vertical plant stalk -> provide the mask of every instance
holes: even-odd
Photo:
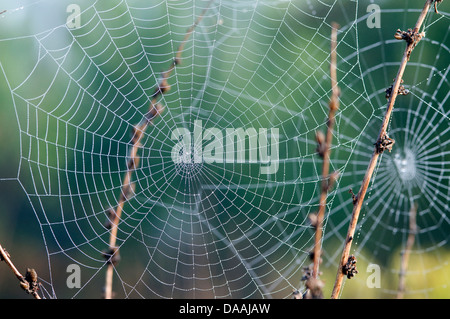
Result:
[[[107,261],[107,266],[105,282],[104,299],[111,299],[113,295],[113,290],[112,292],[114,267],[120,259],[118,249],[116,245],[118,228],[123,210],[125,204],[134,191],[132,180],[133,174],[139,163],[139,159],[138,151],[141,145],[141,140],[149,125],[152,124],[153,120],[161,114],[164,109],[162,105],[157,102],[158,98],[170,90],[170,86],[168,82],[168,78],[176,66],[181,63],[181,57],[183,49],[193,32],[195,28],[201,21],[208,10],[210,5],[215,0],[211,0],[207,6],[197,18],[193,25],[188,29],[181,43],[178,48],[174,59],[167,71],[162,73],[162,77],[151,98],[149,110],[144,116],[143,120],[133,128],[133,136],[131,142],[132,146],[127,164],[127,170],[124,176],[122,183],[121,191],[116,209],[110,212],[109,221],[110,233],[109,244],[109,248],[104,254]]]
[[[387,108],[373,153],[364,177],[358,194],[354,197],[352,214],[340,261],[339,263],[335,282],[331,297],[333,299],[338,298],[342,285],[344,274],[343,269],[347,262],[360,211],[372,176],[377,163],[379,155],[386,149],[390,150],[393,144],[393,140],[389,139],[386,133],[389,122],[402,80],[406,65],[413,49],[423,36],[419,31],[428,12],[431,6],[435,0],[427,0],[413,30],[409,30],[406,32],[397,31],[394,38],[405,40],[407,45],[402,58],[399,69],[394,81],[390,95]]]
[[[337,31],[339,27],[335,22],[332,26],[330,64],[330,73],[332,93],[329,104],[329,112],[327,124],[327,130],[325,138],[321,137],[321,133],[317,132],[316,136],[318,143],[319,154],[323,157],[322,174],[321,189],[319,205],[319,210],[313,224],[315,225],[315,241],[313,259],[313,265],[312,278],[317,279],[319,272],[319,268],[321,256],[321,244],[323,233],[323,222],[326,210],[327,196],[330,188],[336,179],[336,175],[334,173],[329,177],[330,153],[330,149],[332,144],[334,124],[335,124],[335,114],[339,107],[339,100],[340,90],[337,83],[337,60],[336,56],[337,38]]]
[[[30,294],[36,299],[41,299],[37,292],[38,288],[37,275],[34,269],[27,269],[26,275],[24,276],[19,272],[11,260],[9,253],[0,245],[0,261],[4,261],[9,267],[19,281],[21,286],[26,292]]]
[[[406,274],[408,268],[409,258],[411,251],[415,241],[415,237],[417,233],[417,227],[416,220],[417,208],[416,204],[413,204],[410,210],[409,215],[409,232],[404,252],[402,254],[400,270],[399,277],[399,281],[397,299],[402,299],[404,295],[406,284],[405,286]]]

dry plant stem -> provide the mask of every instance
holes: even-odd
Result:
[[[106,274],[105,284],[104,299],[112,299],[112,291],[114,267],[113,257],[118,254],[118,249],[116,245],[118,228],[124,206],[128,198],[132,181],[133,174],[139,161],[138,151],[141,145],[140,142],[145,132],[154,119],[164,110],[157,102],[158,98],[165,93],[170,90],[170,86],[167,80],[176,65],[181,64],[181,55],[185,45],[196,27],[203,18],[209,7],[214,0],[211,0],[191,27],[187,31],[182,42],[178,48],[174,59],[167,71],[162,74],[162,78],[159,83],[152,96],[148,113],[144,117],[140,124],[133,128],[132,147],[130,151],[129,158],[127,165],[127,171],[124,176],[120,195],[117,206],[114,212],[113,220],[111,222],[111,226],[108,253],[109,257]]]
[[[352,214],[342,254],[338,268],[335,282],[331,297],[334,299],[338,298],[342,284],[344,275],[342,269],[346,263],[348,258],[359,215],[371,178],[376,166],[378,158],[381,153],[376,146],[363,179],[360,190],[356,196]],[[386,137],[386,133],[389,121],[395,102],[405,69],[411,53],[417,42],[413,41],[408,43],[403,55],[397,75],[394,81],[386,112],[382,124],[377,141],[381,141]],[[435,0],[427,0],[413,30],[414,32],[418,33],[429,10],[434,1]]]
[[[5,262],[9,267],[20,282],[22,284],[28,285],[28,283],[23,275],[20,273],[12,262],[9,255],[0,244],[0,260]],[[37,292],[31,292],[31,295],[36,299],[41,299]]]
[[[377,163],[378,158],[381,153],[376,146],[370,161],[360,189],[355,199],[353,210],[342,254],[338,268],[335,282],[331,297],[332,298],[337,298],[341,288],[344,275],[342,269],[348,258],[359,215],[365,195],[367,191],[371,178]],[[385,115],[377,141],[381,141],[385,138],[388,124],[398,92],[406,65],[412,50],[417,43],[416,42],[412,42],[407,45],[396,77],[393,84],[392,93],[390,97]],[[434,0],[427,0],[414,28],[414,32],[418,32]]]
[[[410,253],[414,244],[417,231],[416,217],[417,209],[417,205],[413,204],[410,211],[409,216],[409,233],[406,244],[405,249],[402,255],[400,271],[399,276],[399,283],[398,290],[397,299],[402,299],[404,295],[405,289],[405,285],[406,273],[408,266]]]
[[[331,181],[329,177],[330,148],[332,143],[334,123],[335,123],[335,113],[339,106],[339,97],[340,91],[337,85],[337,73],[336,69],[337,61],[336,55],[337,37],[337,30],[339,26],[337,24],[333,24],[332,29],[331,40],[330,73],[332,93],[329,105],[329,112],[327,126],[327,130],[323,152],[323,156],[322,177],[320,198],[319,205],[319,210],[317,214],[317,218],[315,228],[316,231],[315,236],[313,267],[312,277],[317,279],[319,272],[319,267],[321,255],[321,243],[323,232],[323,222],[325,214],[328,191]]]

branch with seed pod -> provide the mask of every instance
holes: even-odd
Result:
[[[338,298],[341,289],[344,276],[346,275],[343,270],[346,266],[349,260],[349,254],[359,215],[368,187],[379,157],[387,148],[390,152],[395,142],[387,136],[387,129],[393,108],[397,97],[402,91],[400,89],[404,72],[413,50],[421,39],[426,35],[419,31],[434,1],[436,11],[436,3],[441,1],[430,0],[426,0],[425,4],[419,16],[414,29],[406,31],[397,30],[394,37],[399,40],[405,40],[406,46],[400,65],[399,69],[389,92],[388,97],[389,98],[387,107],[377,140],[374,145],[375,145],[373,153],[364,177],[362,183],[360,190],[357,195],[353,195],[353,209],[351,218],[341,257],[339,263],[336,278],[331,297],[333,299]]]
[[[131,147],[127,164],[127,170],[123,179],[117,207],[108,211],[108,219],[106,227],[110,230],[110,236],[108,249],[103,254],[107,264],[104,295],[104,299],[111,299],[113,294],[112,288],[114,267],[120,260],[118,247],[116,245],[118,228],[125,203],[133,196],[135,187],[132,181],[132,177],[139,164],[140,158],[138,154],[141,140],[149,125],[163,112],[164,108],[161,104],[157,102],[159,97],[168,92],[171,88],[168,79],[175,67],[181,63],[181,56],[185,45],[196,27],[202,20],[209,7],[214,0],[211,0],[191,27],[188,28],[183,40],[177,50],[176,55],[168,70],[162,73],[162,77],[157,86],[154,92],[151,96],[151,100],[149,110],[144,116],[143,120],[139,124],[134,127],[132,132]]]
[[[337,83],[337,55],[336,51],[337,43],[337,31],[339,27],[335,22],[332,26],[331,41],[330,66],[330,73],[332,93],[329,104],[329,111],[327,123],[327,130],[325,135],[321,130],[316,132],[317,151],[319,155],[323,160],[322,171],[322,180],[320,188],[319,211],[315,214],[309,214],[310,224],[315,228],[315,240],[314,249],[311,255],[313,262],[312,270],[310,275],[306,282],[307,292],[304,297],[318,298],[322,298],[322,294],[321,290],[323,286],[323,282],[318,278],[319,274],[319,267],[321,260],[321,244],[323,233],[323,222],[325,214],[328,192],[332,187],[338,177],[338,172],[329,173],[330,159],[330,149],[332,144],[333,132],[335,121],[335,114],[339,107],[339,102],[340,90]]]
[[[20,283],[20,287],[25,290],[25,292],[32,295],[36,299],[41,299],[38,293],[39,286],[37,272],[33,269],[27,268],[25,276],[20,273],[12,262],[9,254],[0,244],[0,261],[4,261],[9,267],[12,271]]]
[[[330,149],[332,144],[333,132],[335,121],[335,114],[339,107],[339,102],[340,90],[337,83],[337,55],[336,51],[337,43],[337,31],[339,27],[335,22],[332,26],[330,58],[330,73],[332,93],[329,104],[329,111],[327,123],[327,130],[325,135],[320,131],[316,131],[316,138],[318,145],[318,154],[323,158],[321,188],[319,206],[319,210],[314,219],[313,225],[315,228],[315,241],[313,257],[313,265],[312,278],[317,279],[319,272],[319,267],[321,255],[321,243],[323,231],[323,222],[325,214],[328,192],[332,187],[338,177],[338,173],[336,171],[329,175],[330,157]]]

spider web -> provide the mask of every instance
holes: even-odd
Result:
[[[172,88],[159,99],[165,110],[145,132],[139,152],[140,162],[133,177],[133,192],[125,204],[116,241],[122,258],[114,268],[115,298],[290,298],[293,290],[302,288],[303,268],[310,264],[309,253],[314,245],[314,233],[307,216],[317,211],[322,162],[316,151],[315,131],[325,129],[331,92],[329,70],[331,23],[339,22],[337,71],[341,94],[331,152],[330,169],[341,174],[329,196],[324,228],[322,266],[327,290],[331,289],[352,209],[351,188],[357,193],[371,155],[386,106],[385,91],[397,73],[405,43],[393,39],[394,30],[412,28],[425,1],[407,1],[403,4],[380,2],[381,28],[369,28],[371,1],[217,0],[212,3],[184,46],[181,61],[167,79]],[[13,135],[19,146],[16,172],[2,175],[0,182],[17,182],[29,201],[27,216],[39,225],[42,241],[35,239],[47,255],[38,269],[44,297],[101,297],[107,264],[101,253],[107,249],[110,231],[105,224],[110,209],[117,207],[131,147],[131,129],[145,117],[154,90],[172,62],[187,31],[210,1],[78,1],[80,26],[67,24],[71,2],[45,0],[3,5],[6,11],[0,15],[0,67],[9,101],[1,107],[13,109],[11,120],[18,123]],[[449,16],[445,1],[436,13],[430,12],[423,27],[427,35],[414,50],[403,80],[409,94],[398,98],[387,134],[396,141],[392,152],[382,154],[363,207],[352,252],[358,258],[360,275],[347,282],[342,297],[349,296],[360,288],[368,295],[395,297],[400,258],[409,234],[409,211],[417,206],[417,232],[406,277],[410,279],[406,296],[427,298],[448,288],[450,166],[449,97]],[[271,160],[263,162],[259,147],[252,162],[250,137],[239,141],[250,148],[244,153],[244,162],[220,160],[213,162],[190,160],[204,151],[206,141],[196,140],[193,149],[177,162],[172,157],[176,142],[172,135],[176,128],[194,132],[220,131],[222,138],[217,145],[225,149],[228,130],[267,129],[267,141],[277,141],[269,152]],[[367,288],[365,266],[371,264],[382,267],[380,289]],[[82,277],[80,288],[67,287],[67,265],[79,265]],[[277,165],[275,170],[266,175],[262,168]]]

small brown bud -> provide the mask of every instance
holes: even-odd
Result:
[[[8,258],[10,258],[10,256],[8,252],[4,249],[3,249],[5,256],[2,254],[0,254],[0,261],[4,261],[6,256],[7,259]]]
[[[135,188],[136,184],[134,183],[129,183],[131,184],[124,185],[122,188],[122,194],[125,200],[127,200],[134,196]]]
[[[303,297],[301,293],[296,289],[294,289],[293,292],[293,299],[303,299]]]
[[[132,138],[131,143],[134,145],[136,145],[139,141],[141,138],[143,132],[141,131],[140,127],[136,126],[134,126],[132,130]]]
[[[25,281],[21,281],[20,283],[20,287],[26,291],[28,293],[30,292],[30,288],[29,283]]]
[[[318,152],[319,156],[324,157],[325,152],[326,148],[325,137],[324,133],[321,131],[316,131],[316,140],[318,145],[316,151]]]
[[[331,189],[339,178],[340,174],[339,171],[334,171],[334,172],[330,174],[328,184],[328,192]]]
[[[110,208],[109,208],[106,214],[106,220],[104,224],[104,227],[108,229],[111,229],[114,222],[115,217],[116,215],[116,211],[114,209]]]
[[[111,248],[113,249],[108,249],[108,250],[103,252],[103,256],[109,265],[110,264],[111,264],[115,266],[120,260],[120,256],[118,248]]]
[[[316,228],[318,224],[318,218],[317,214],[313,213],[308,215],[309,220],[312,227]]]
[[[397,29],[396,34],[395,32],[394,37],[398,40],[403,40],[403,33],[405,32],[401,31],[403,30]]]
[[[358,274],[358,270],[356,269],[356,265],[357,261],[355,256],[354,255],[350,255],[348,258],[347,262],[342,268],[343,274],[347,276],[348,279],[350,279],[356,274]]]
[[[324,286],[324,282],[322,280],[312,277],[311,277],[306,281],[305,285],[308,289],[309,291],[309,298],[312,299],[322,299],[323,295],[322,290]]]
[[[356,204],[357,198],[357,194],[356,196],[351,188],[349,190],[350,195],[351,193],[353,204]]]
[[[156,103],[151,109],[145,116],[145,120],[149,123],[156,117],[162,113],[164,109],[164,108],[160,103]]]
[[[36,271],[33,269],[27,268],[26,274],[25,277],[26,280],[31,283],[33,282],[37,282],[37,278],[38,279]]]
[[[140,160],[139,156],[136,155],[135,157],[130,159],[128,162],[128,169],[131,170],[135,170],[138,165]]]

